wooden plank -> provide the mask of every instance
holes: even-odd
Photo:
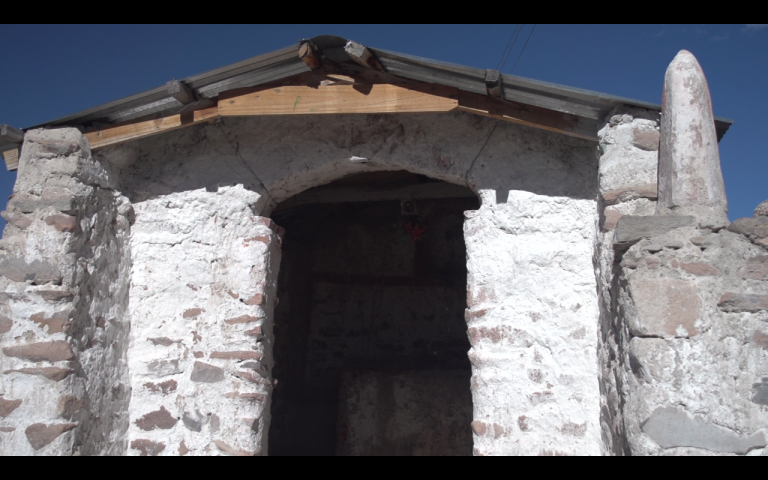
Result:
[[[219,115],[224,116],[318,114],[353,114],[444,112],[448,112],[458,108],[458,90],[452,87],[426,84],[412,84],[401,86],[385,84],[359,86],[339,85],[314,87],[300,86],[293,86],[262,90],[238,95],[229,96],[224,92],[219,98]]]
[[[597,122],[586,121],[576,116],[529,105],[519,104],[514,102],[498,100],[482,95],[460,91],[459,98],[459,110],[510,122],[542,129],[597,142]]]
[[[3,156],[8,171],[17,170],[19,161],[19,148],[8,150],[3,152]]]
[[[151,120],[116,126],[85,134],[85,136],[89,141],[92,150],[114,145],[137,139],[171,131],[214,119],[218,117],[218,107],[214,106],[210,108]]]

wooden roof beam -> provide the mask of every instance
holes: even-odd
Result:
[[[21,130],[6,124],[0,124],[0,149],[8,171],[16,170],[18,168],[19,150],[24,138],[24,132]]]
[[[311,69],[314,70],[320,68],[321,64],[319,55],[316,50],[308,40],[300,45],[298,53],[299,58]]]
[[[4,151],[2,154],[4,160],[8,171],[13,171],[18,169],[19,157],[19,148],[15,148],[10,150]]]
[[[129,141],[171,131],[216,119],[219,115],[217,105],[210,108],[174,115],[157,119],[133,123],[106,128],[83,135],[88,139],[92,150],[98,149],[122,143]]]
[[[458,107],[458,92],[456,88],[433,84],[411,84],[403,86],[388,84],[374,84],[372,85],[337,85],[321,86],[317,88],[305,86],[289,86],[265,89],[245,89],[221,94],[219,101],[219,113],[222,117],[231,116],[292,115],[319,114],[368,114],[446,112],[454,110]]]
[[[509,101],[496,99],[483,95],[467,92],[459,91],[459,110],[475,114],[563,134],[575,137],[597,142],[597,122],[588,120],[580,117],[530,105],[521,104]]]
[[[266,88],[245,88],[222,93],[217,106],[156,119],[107,127],[84,135],[94,150],[210,121],[220,117],[237,116],[344,114],[428,113],[447,112],[457,110],[542,129],[597,142],[597,125],[594,121],[546,109],[493,98],[483,95],[460,91],[453,87],[434,84],[397,84],[347,85],[338,84],[319,87],[299,86],[285,86]],[[17,147],[2,152],[9,171],[17,168],[19,154]],[[17,140],[24,137],[22,131],[10,127],[3,130]]]

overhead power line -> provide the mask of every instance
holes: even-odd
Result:
[[[510,55],[514,48],[515,43],[519,34],[522,29],[523,25],[519,24],[516,24],[514,29],[506,46],[497,65],[497,70],[501,71],[506,63]]]
[[[516,66],[525,50],[530,39],[535,29],[537,24],[534,24],[533,28],[532,28],[520,53],[517,58],[515,63],[510,71],[510,75],[513,72]]]

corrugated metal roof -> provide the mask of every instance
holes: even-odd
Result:
[[[311,71],[299,57],[298,44],[181,80],[200,98],[192,104],[183,105],[169,94],[165,85],[35,126],[44,127],[69,125],[114,124],[154,114],[167,115],[208,107],[221,92],[237,88],[257,86]],[[617,106],[626,105],[661,111],[661,106],[640,101],[511,75],[502,75],[503,95],[505,99],[571,114],[594,121],[601,121]],[[473,93],[486,94],[486,70],[470,67],[379,49],[369,48],[387,73],[419,82],[443,84]],[[344,49],[347,40],[341,37],[325,35],[309,39],[326,58],[341,64],[352,61]],[[718,116],[715,121],[719,140],[734,122]]]

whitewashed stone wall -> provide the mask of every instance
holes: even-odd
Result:
[[[474,411],[475,455],[600,455],[603,451],[599,421],[599,394],[596,338],[598,310],[593,261],[593,242],[598,220],[594,201],[537,195],[527,192],[510,192],[507,204],[488,205],[486,195],[493,195],[494,191],[482,191],[485,205],[478,212],[469,212],[465,227],[469,271],[467,320],[472,347],[470,358],[473,368],[472,384]]]
[[[131,279],[130,311],[132,324],[129,354],[132,394],[130,406],[130,455],[258,455],[266,453],[266,433],[269,429],[269,395],[272,385],[271,371],[272,313],[277,303],[276,284],[280,261],[280,240],[270,219],[255,216],[250,206],[258,202],[259,194],[236,187],[223,187],[216,192],[196,190],[171,194],[136,204],[136,222],[131,240],[133,268]]]
[[[276,203],[304,190],[353,173],[402,169],[470,187],[482,197],[482,209],[470,213],[466,228],[469,273],[467,317],[472,348],[475,454],[600,454],[597,324],[598,310],[594,260],[597,230],[597,162],[591,142],[457,112],[447,115],[334,116],[231,119],[150,138],[104,152],[103,156],[121,169],[125,192],[135,204],[137,218],[132,239],[133,271],[131,306],[134,326],[130,353],[134,395],[131,404],[131,443],[140,441],[131,453],[174,455],[188,450],[203,454],[221,453],[215,441],[229,442],[223,453],[266,453],[267,398],[258,412],[247,414],[236,410],[238,404],[219,398],[218,405],[203,392],[230,393],[247,382],[237,376],[239,360],[210,360],[208,356],[230,339],[218,330],[222,320],[248,314],[239,299],[229,298],[221,286],[234,283],[225,273],[215,273],[224,264],[228,273],[242,267],[245,257],[227,260],[241,239],[257,235],[241,228],[253,214],[267,215]],[[232,427],[225,433],[211,430],[212,415],[260,417],[261,436]],[[196,360],[227,371],[226,380],[212,385],[188,381]],[[169,362],[169,377],[150,379],[150,362]],[[250,245],[251,262],[272,258]],[[172,379],[177,390],[163,398],[161,384]],[[192,329],[210,343],[198,349],[192,340]],[[268,394],[268,385],[259,385],[254,392]],[[168,426],[145,431],[155,422]],[[192,359],[196,351],[204,353],[203,359]],[[157,384],[157,393],[143,383]],[[268,359],[268,349],[258,349]]]

